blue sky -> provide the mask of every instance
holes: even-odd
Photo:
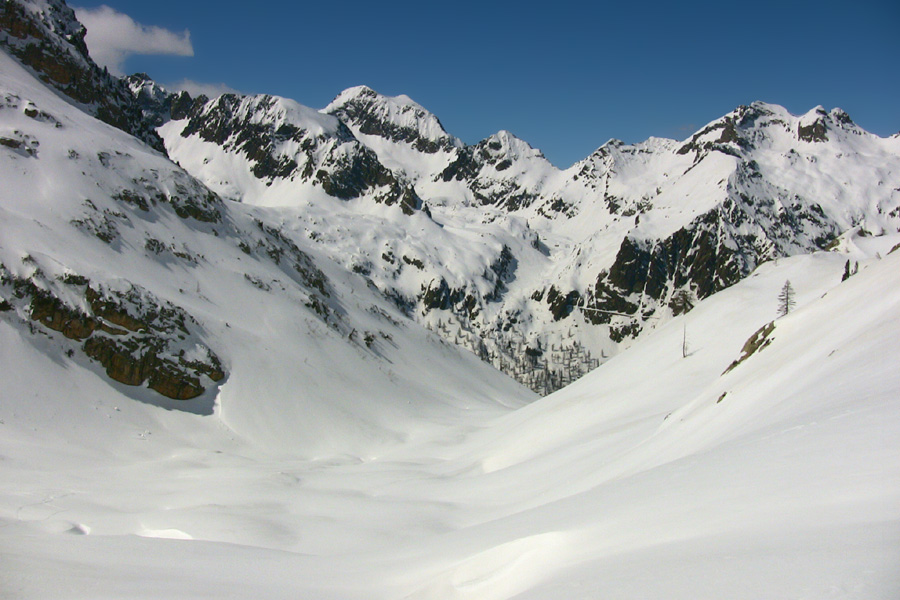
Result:
[[[562,0],[550,3],[457,1],[452,3],[344,1],[310,3],[282,0],[242,2],[219,0],[106,0],[103,4],[134,19],[144,34],[161,34],[146,46],[127,47],[140,36],[123,33],[127,41],[117,57],[123,72],[143,71],[164,85],[188,81],[227,86],[243,92],[279,94],[319,109],[345,88],[363,83],[387,95],[406,94],[436,114],[449,132],[471,144],[503,128],[539,147],[556,166],[567,167],[613,137],[635,143],[653,135],[681,139],[737,106],[759,100],[780,104],[797,114],[819,105],[844,108],[861,127],[885,137],[900,130],[900,3],[889,0],[845,2],[577,2]],[[90,10],[102,5],[84,0],[73,5]],[[118,21],[100,21],[105,29],[116,30]],[[178,55],[131,53],[168,51]]]

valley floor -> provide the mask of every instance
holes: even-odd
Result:
[[[695,310],[668,323],[574,385],[521,408],[467,416],[459,405],[445,426],[366,452],[292,458],[290,447],[275,453],[237,435],[221,394],[212,415],[193,414],[130,399],[91,370],[55,362],[24,332],[0,322],[0,359],[4,365],[0,431],[0,594],[4,598],[140,598],[503,599],[900,598],[900,251],[865,261],[859,273],[839,284],[845,255],[823,253],[768,263],[743,282],[704,301]],[[776,316],[776,294],[787,278],[798,292],[797,310],[776,321],[768,343],[724,374],[750,336]]]

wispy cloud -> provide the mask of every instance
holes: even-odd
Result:
[[[123,75],[124,62],[130,56],[136,54],[194,56],[189,30],[178,33],[164,28],[139,24],[127,15],[105,5],[95,8],[75,8],[76,15],[80,22],[85,25],[87,32],[85,40],[93,59],[102,66],[106,66],[115,75]]]
[[[184,79],[174,83],[167,83],[165,87],[172,90],[187,91],[191,96],[196,97],[200,95],[204,95],[210,98],[214,98],[227,93],[240,94],[241,92],[223,83],[204,83],[195,81],[188,79]]]

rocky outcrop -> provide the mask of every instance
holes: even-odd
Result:
[[[540,152],[508,132],[502,131],[483,140],[472,146],[466,146],[458,151],[455,158],[436,176],[436,180],[447,182],[454,181],[464,182],[471,192],[475,200],[484,205],[494,205],[510,211],[515,211],[530,205],[541,196],[541,190],[529,185],[524,184],[521,177],[523,172],[530,169],[551,171],[553,168]]]
[[[750,357],[769,345],[774,339],[771,335],[775,329],[775,322],[769,322],[758,330],[747,340],[742,348],[740,357],[732,362],[723,374],[730,372]]]
[[[383,165],[374,152],[359,142],[347,126],[336,118],[318,113],[285,99],[267,95],[251,96],[224,94],[212,100],[202,97],[193,100],[186,92],[167,95],[141,75],[131,77],[131,89],[145,108],[147,115],[157,123],[170,120],[182,123],[179,135],[184,138],[196,138],[221,147],[226,152],[242,156],[250,163],[252,175],[270,185],[279,180],[306,182],[319,186],[329,195],[342,200],[348,200],[368,195],[377,203],[398,205],[408,216],[425,207],[412,186]]]
[[[696,133],[684,144],[678,149],[677,154],[687,154],[694,151],[697,160],[701,159],[707,152],[714,151],[737,156],[737,150],[750,147],[750,141],[742,134],[742,130],[752,127],[755,122],[766,113],[759,105],[739,106],[734,112],[710,124]]]
[[[678,289],[690,289],[700,300],[733,284],[755,267],[758,257],[733,249],[731,237],[722,237],[718,211],[711,211],[697,220],[689,227],[680,229],[666,239],[652,242],[634,240],[627,237],[623,240],[612,266],[602,271],[584,303],[589,310],[585,318],[596,324],[614,322],[616,315],[632,315],[636,322],[642,322],[668,303],[672,295]],[[641,328],[640,323],[628,331],[636,335]]]
[[[814,115],[806,115],[813,118],[804,118],[798,124],[797,136],[800,141],[815,143],[828,141],[828,137],[827,133],[828,129],[827,123],[828,115],[823,108],[818,107],[814,111]],[[846,117],[846,112],[841,114]],[[849,121],[849,116],[846,120]]]
[[[155,297],[146,290],[133,286],[124,292],[111,290],[92,283],[84,277],[69,275],[61,281],[43,282],[38,275],[32,278],[16,277],[0,265],[0,285],[9,298],[3,298],[8,314],[15,310],[25,317],[49,330],[57,331],[69,340],[76,343],[79,350],[102,366],[110,379],[126,385],[136,386],[145,385],[166,397],[178,400],[187,400],[201,395],[211,384],[223,380],[226,374],[218,356],[201,341],[199,325],[184,310]]]
[[[151,79],[146,73],[137,73],[123,77],[123,80],[142,112],[145,120],[154,127],[158,127],[169,120],[183,118],[191,109],[194,101],[187,92],[171,93]],[[205,102],[209,99],[205,96],[200,96],[196,102]]]
[[[61,0],[4,0],[0,5],[0,46],[32,71],[43,81],[81,105],[83,109],[103,121],[137,137],[159,151],[165,153],[164,145],[152,125],[144,117],[134,98],[123,82],[98,66],[90,57],[84,40],[86,30],[77,20],[73,10]]]
[[[539,151],[505,130],[469,146],[448,135],[433,115],[407,97],[385,97],[364,86],[344,91],[321,113],[272,97],[227,96],[211,101],[180,96],[161,99],[152,84],[143,81],[140,94],[184,127],[166,127],[166,137],[196,137],[251,160],[253,174],[268,184],[288,180],[312,183],[337,199],[368,197],[380,202],[399,203],[407,214],[427,208],[414,189],[434,197],[436,222],[474,228],[493,243],[460,269],[447,269],[439,253],[413,231],[405,232],[421,253],[413,258],[386,250],[386,243],[366,247],[367,232],[347,227],[356,238],[347,267],[369,279],[404,312],[539,391],[577,377],[597,362],[583,347],[612,352],[653,323],[683,311],[676,294],[702,299],[735,283],[764,261],[822,248],[848,228],[867,219],[884,228],[899,213],[888,189],[896,170],[884,169],[864,185],[839,181],[818,164],[850,159],[860,165],[855,143],[842,144],[849,134],[861,140],[866,136],[842,111],[817,109],[800,118],[777,106],[757,102],[741,107],[702,128],[684,142],[654,138],[635,145],[613,139],[566,172],[553,167]],[[548,264],[548,279],[522,277],[535,283],[527,289],[512,285],[520,258],[525,265]],[[328,248],[342,245],[329,230],[315,231],[317,223],[306,223],[311,239]],[[878,197],[865,207],[852,198],[865,196]],[[866,147],[873,157],[886,152],[874,143]],[[195,165],[193,173],[203,174],[206,165]],[[459,239],[450,231],[447,240]]]
[[[344,91],[324,111],[335,116],[343,122],[350,125],[361,134],[381,137],[392,142],[407,144],[418,151],[427,154],[433,154],[441,151],[448,152],[462,145],[457,139],[447,134],[437,117],[407,97],[385,97],[364,85]]]

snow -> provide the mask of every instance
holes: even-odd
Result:
[[[314,172],[336,157],[368,149],[402,181],[413,187],[433,217],[429,223],[377,204],[373,190],[350,202],[330,197],[316,184],[297,176],[264,180],[254,176],[251,162],[237,151],[182,134],[184,122],[169,122],[159,130],[173,159],[221,195],[251,205],[279,208],[281,225],[314,242],[327,257],[368,277],[379,290],[414,303],[423,291],[444,281],[452,290],[474,298],[480,311],[470,318],[458,304],[448,309],[426,309],[419,301],[412,316],[447,340],[477,351],[482,338],[495,357],[520,344],[543,348],[580,346],[593,357],[612,356],[632,343],[630,338],[615,343],[602,327],[589,326],[577,317],[557,321],[544,299],[551,284],[564,295],[571,291],[591,299],[597,282],[612,269],[625,239],[650,249],[683,230],[691,231],[705,217],[718,214],[730,224],[709,234],[728,249],[753,240],[761,259],[808,252],[856,225],[878,234],[896,230],[900,183],[900,156],[896,142],[868,134],[849,122],[839,109],[796,116],[777,105],[755,102],[707,125],[692,138],[699,146],[719,144],[720,150],[684,150],[687,144],[656,137],[635,145],[611,140],[586,159],[563,171],[556,168],[536,149],[504,130],[467,149],[441,127],[437,117],[409,98],[384,96],[363,85],[343,91],[322,113],[342,117],[358,143],[337,144],[325,136],[322,149],[308,159],[284,147],[277,156],[295,157],[303,170]],[[495,284],[487,267],[496,263],[503,247],[511,251],[519,267],[498,300],[485,300]],[[827,143],[798,142],[798,127],[812,115],[825,116],[829,130]],[[468,150],[476,155],[475,174],[444,182],[443,171]],[[662,323],[668,318],[665,297],[643,304]],[[742,142],[718,142],[727,122],[733,122]],[[422,151],[413,140],[427,140],[440,144],[435,152]],[[418,260],[424,267],[416,271],[403,262],[403,255]],[[360,124],[370,121],[384,126],[380,134]],[[550,369],[561,367],[548,357]],[[394,138],[392,127],[405,132]],[[651,329],[657,320],[641,325]]]
[[[347,89],[340,94],[327,106],[320,111],[324,114],[331,115],[347,105],[356,102],[370,102],[374,105],[378,115],[381,119],[394,125],[414,130],[424,139],[435,141],[447,140],[449,145],[458,147],[462,145],[461,141],[449,135],[443,128],[438,118],[406,95],[393,96],[386,96],[379,94],[367,86],[356,86]]]
[[[339,447],[350,453],[366,453],[409,436],[410,420],[441,421],[445,406],[466,407],[474,412],[498,410],[497,398],[510,405],[532,396],[464,351],[446,345],[429,333],[400,324],[401,315],[384,299],[368,290],[363,279],[346,271],[309,249],[333,286],[333,309],[346,316],[338,326],[327,324],[304,305],[311,295],[284,266],[246,254],[237,243],[253,244],[260,231],[254,221],[270,219],[265,210],[229,203],[226,223],[217,227],[183,219],[159,207],[150,214],[113,199],[122,189],[140,191],[147,181],[163,192],[204,194],[203,188],[180,169],[136,140],[75,110],[40,85],[4,55],[0,87],[16,86],[22,107],[4,112],[4,127],[33,134],[40,143],[38,159],[4,151],[0,158],[5,182],[1,215],[4,233],[0,259],[14,275],[29,277],[41,272],[51,285],[70,272],[122,291],[135,284],[186,309],[203,324],[207,340],[229,365],[230,377],[217,393],[198,401],[197,411],[208,412],[214,401],[224,422],[263,446],[312,454]],[[118,235],[109,245],[72,224],[83,218],[109,219]],[[59,119],[62,128],[30,119],[23,112],[26,100]],[[418,362],[396,360],[399,347],[417,347]],[[453,370],[474,368],[480,373],[470,381],[457,379]],[[167,247],[159,256],[144,249],[148,238]],[[348,430],[364,431],[357,445],[347,446],[345,436]],[[367,331],[376,337],[370,349],[360,340]],[[109,168],[97,157],[104,151],[116,168]],[[324,375],[343,384],[338,389],[320,379]],[[346,339],[355,329],[360,339],[348,346]],[[281,291],[267,294],[260,286]],[[432,373],[421,381],[420,372]]]
[[[570,189],[577,209],[571,219],[546,219],[533,206],[511,213],[494,208],[476,211],[456,195],[434,205],[434,219],[359,199],[344,202],[283,182],[261,185],[237,157],[198,140],[162,133],[187,172],[215,162],[202,180],[225,195],[220,224],[179,217],[161,200],[149,212],[115,198],[122,190],[204,195],[207,189],[182,169],[129,136],[81,113],[0,53],[0,135],[38,142],[35,155],[0,146],[0,261],[11,273],[56,291],[73,306],[84,299],[60,282],[68,275],[83,275],[113,291],[138,286],[193,315],[200,334],[184,348],[188,359],[204,359],[212,349],[222,358],[228,378],[191,401],[167,400],[149,389],[115,383],[63,336],[32,322],[22,306],[0,313],[0,594],[5,598],[320,598],[324,599],[785,598],[886,599],[900,596],[900,281],[900,236],[890,230],[878,179],[896,187],[895,141],[840,130],[844,146],[817,145],[798,158],[787,157],[787,138],[772,137],[772,153],[757,156],[761,169],[780,173],[785,198],[804,188],[846,227],[833,252],[804,253],[762,264],[748,278],[660,325],[576,383],[542,399],[411,320],[374,289],[396,280],[402,289],[417,290],[434,278],[408,264],[400,273],[379,265],[366,278],[351,269],[385,253],[440,265],[440,275],[455,286],[486,270],[505,245],[520,261],[506,303],[488,307],[491,317],[524,300],[540,281],[591,283],[625,235],[656,237],[716,204],[733,174],[734,157],[721,154],[697,164],[668,139],[632,146],[609,144],[585,162],[595,173],[573,183],[574,171],[540,173],[535,185]],[[279,228],[324,276],[330,320],[305,305],[317,292],[283,262],[239,247],[264,240],[260,224]],[[655,206],[639,223],[604,212],[590,186],[614,170],[624,203],[660,187]],[[277,118],[331,126],[333,119],[275,99]],[[107,244],[73,222],[103,214],[117,229]],[[751,335],[772,321],[771,342],[728,370]],[[777,320],[777,293],[788,279],[797,292],[797,309]],[[540,162],[540,153],[500,133],[516,160]],[[569,328],[539,314],[522,329],[535,336],[545,327]],[[529,245],[535,229],[552,249],[548,256]],[[860,265],[857,274],[840,281],[847,260]],[[29,118],[26,106],[45,111],[54,121]],[[422,161],[409,177],[423,177],[434,166]],[[378,156],[401,156],[397,144],[380,148]],[[791,119],[785,137],[798,119],[771,109],[772,119]],[[166,246],[159,254],[146,249],[148,238]],[[824,167],[833,178],[812,177]]]
[[[381,434],[359,402],[329,416],[316,407],[363,385],[374,397],[382,384],[359,356],[340,352],[340,345],[319,340],[331,355],[297,380],[286,374],[303,362],[310,335],[270,311],[267,326],[250,328],[250,305],[229,285],[229,313],[233,373],[215,401],[213,414],[201,415],[161,406],[146,395],[109,383],[87,364],[54,358],[54,342],[0,321],[0,351],[5,370],[0,443],[0,545],[4,558],[0,576],[5,594],[13,598],[199,597],[432,598],[757,598],[761,597],[892,598],[900,591],[900,475],[897,338],[900,333],[900,252],[886,253],[900,239],[850,237],[861,270],[841,284],[844,254],[822,253],[767,263],[747,280],[704,301],[686,316],[673,320],[574,385],[525,407],[489,412],[458,400],[467,396],[455,387],[475,376],[477,363],[463,360],[439,385],[423,356],[428,346],[422,338],[392,362],[409,408],[389,414],[393,422],[443,388],[449,393],[441,417],[412,422],[394,445],[372,444]],[[776,294],[787,278],[798,292],[797,310],[776,321],[772,344],[723,375],[749,335],[776,316]],[[336,444],[305,457],[281,422],[296,424],[306,418]],[[309,387],[306,403],[280,402],[259,390]],[[680,355],[683,331],[687,333],[689,357]],[[328,278],[341,286],[341,277],[334,268]],[[217,286],[207,280],[201,286],[209,295]],[[341,364],[361,372],[333,372]],[[240,434],[265,429],[266,437]],[[454,354],[446,347],[441,366]],[[241,364],[259,373],[251,379]]]
[[[45,377],[27,386],[44,406],[3,404],[3,496],[4,586],[16,597],[157,597],[169,593],[182,597],[307,596],[327,598],[556,598],[723,597],[891,598],[896,594],[900,511],[897,390],[898,252],[867,264],[849,280],[838,285],[841,255],[804,256],[763,267],[754,277],[704,302],[687,316],[690,357],[680,357],[681,324],[674,321],[570,388],[497,419],[472,418],[379,457],[272,458],[248,445],[234,445],[211,418],[168,412],[121,398],[93,374],[83,374],[75,397],[58,390],[73,374]],[[720,375],[751,331],[774,315],[774,297],[785,277],[800,291],[797,310],[776,323],[774,343],[727,375]],[[48,358],[3,326],[4,364],[46,373]],[[87,397],[97,397],[110,420],[83,406]],[[862,312],[857,306],[875,292],[881,301]],[[67,411],[65,419],[46,419],[48,406]],[[60,436],[71,427],[90,429],[91,435]],[[822,328],[840,318],[841,328]]]

